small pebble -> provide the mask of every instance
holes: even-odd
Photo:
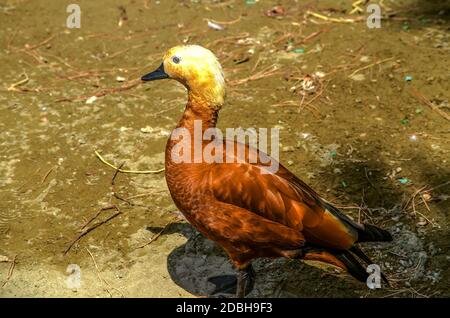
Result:
[[[420,221],[415,224],[418,226],[424,226],[428,224],[428,223],[424,218],[420,217],[419,220]]]
[[[311,135],[308,133],[301,133],[301,136],[305,139],[306,139]]]
[[[410,141],[417,141],[417,136],[413,134],[413,136],[412,134],[409,138]]]
[[[91,96],[91,97],[87,99],[85,103],[87,104],[91,104],[97,100],[97,97],[95,96]]]
[[[326,74],[325,73],[321,71],[318,71],[314,73],[314,75],[320,78],[326,77],[325,76]]]
[[[207,23],[208,27],[214,30],[219,31],[224,30],[224,27],[223,26],[213,22],[209,21],[207,21]]]
[[[292,146],[286,146],[282,148],[282,151],[285,152],[292,152],[296,149]]]
[[[155,130],[151,127],[149,126],[147,126],[142,128],[139,130],[143,133],[151,133]]]
[[[363,74],[357,74],[350,76],[351,79],[355,81],[361,81],[365,80],[365,75]]]
[[[368,56],[362,56],[360,59],[360,61],[365,63],[370,61],[370,57]]]

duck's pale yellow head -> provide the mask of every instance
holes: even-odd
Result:
[[[187,88],[191,96],[198,99],[212,107],[218,109],[221,107],[224,101],[225,89],[225,83],[222,68],[215,55],[209,50],[198,45],[184,45],[174,47],[168,50],[163,59],[163,62],[158,69],[142,77],[142,81],[149,81],[170,78],[177,80]]]

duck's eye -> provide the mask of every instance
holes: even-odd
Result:
[[[175,56],[172,58],[173,63],[177,64],[180,63],[181,59],[179,57]]]

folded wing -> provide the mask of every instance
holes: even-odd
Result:
[[[216,198],[221,201],[241,207],[272,221],[285,225],[291,228],[302,232],[307,242],[315,245],[337,249],[348,249],[358,240],[358,230],[363,230],[364,226],[353,221],[324,200],[313,190],[280,164],[278,171],[271,173],[268,169],[268,156],[248,146],[238,143],[234,143],[234,152],[227,151],[226,156],[233,156],[238,153],[237,149],[244,146],[246,163],[227,163],[210,165],[209,174],[209,186]],[[249,158],[258,158],[249,163]]]

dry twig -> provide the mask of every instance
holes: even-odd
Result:
[[[122,213],[116,205],[102,209],[100,210],[92,220],[88,222],[88,224],[100,214],[102,210],[109,209],[116,209],[116,213],[104,220],[96,223],[90,227],[85,229],[71,242],[63,253],[65,255],[69,252],[72,247],[82,238],[89,233],[100,226],[108,222],[116,217]]]
[[[158,239],[164,232],[175,220],[176,219],[173,219],[167,223],[163,228],[162,230],[161,230],[156,234],[152,237],[151,238],[149,241],[144,244],[137,247],[136,249],[139,249],[149,245]]]

